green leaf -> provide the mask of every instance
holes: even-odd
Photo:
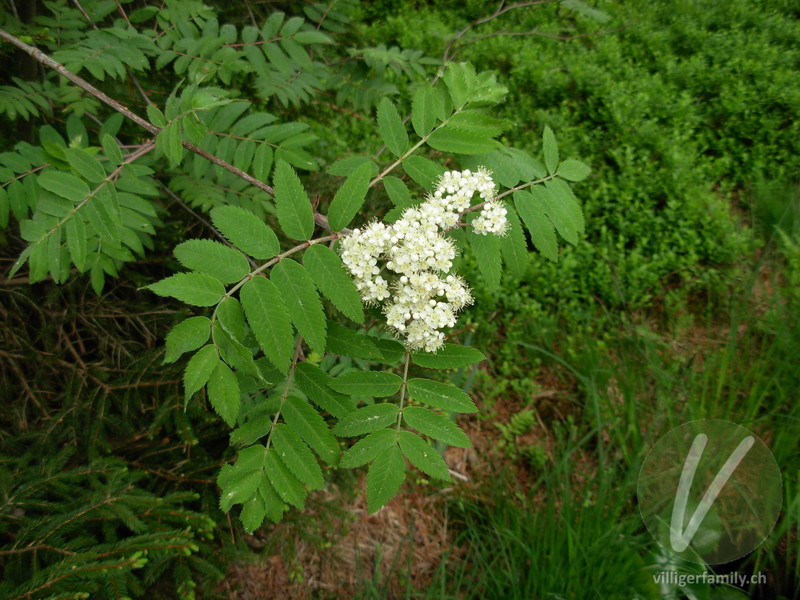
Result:
[[[397,431],[392,428],[387,429],[381,429],[366,436],[351,447],[343,454],[340,466],[343,468],[356,468],[373,461],[380,454],[389,447],[397,444]]]
[[[172,167],[176,166],[180,164],[183,156],[183,149],[181,141],[180,124],[178,121],[174,121],[159,132],[156,140],[157,144],[161,149]]]
[[[219,416],[231,427],[235,426],[240,406],[240,395],[238,379],[228,366],[222,362],[218,362],[208,381],[207,391],[210,403]]]
[[[356,409],[356,403],[348,396],[339,394],[331,389],[328,384],[334,379],[318,367],[306,362],[297,364],[295,372],[295,382],[300,389],[304,393],[321,409],[340,419]]]
[[[415,364],[423,367],[437,369],[448,369],[464,367],[477,363],[485,359],[484,354],[475,348],[453,344],[445,344],[442,348],[435,353],[430,353],[424,352],[412,354],[412,359]]]
[[[370,466],[367,477],[367,500],[369,512],[373,513],[382,507],[397,493],[405,478],[405,464],[400,450],[396,445],[392,445],[381,453]]]
[[[500,281],[502,273],[501,256],[498,238],[496,235],[483,235],[470,232],[468,237],[472,251],[484,280],[488,290],[498,290],[500,286]]]
[[[407,425],[432,438],[453,446],[467,448],[471,446],[471,442],[464,432],[453,422],[446,417],[423,407],[409,406],[403,410],[403,420]]]
[[[272,428],[272,420],[266,415],[257,415],[230,432],[230,445],[247,445],[252,444],[262,437],[266,436]]]
[[[317,411],[306,401],[290,395],[284,403],[282,415],[284,420],[303,440],[321,458],[328,464],[336,466],[339,460],[339,446],[333,434]]]
[[[218,480],[222,493],[220,499],[220,509],[227,513],[234,504],[244,504],[255,494],[261,481],[262,473],[261,469],[244,471],[236,469],[236,466],[226,465],[222,468]]]
[[[554,135],[550,127],[546,125],[544,129],[543,138],[543,151],[546,167],[549,173],[552,174],[556,173],[559,161],[559,153],[557,143]]]
[[[266,515],[266,505],[264,500],[260,494],[256,493],[243,503],[243,508],[240,517],[243,527],[248,534],[252,534],[255,530],[259,528],[263,522]]]
[[[219,351],[221,357],[231,368],[255,378],[260,381],[263,378],[262,371],[253,359],[253,353],[240,342],[232,335],[226,331],[219,319],[212,324],[212,338]],[[225,304],[230,304],[231,299],[237,304],[239,303],[234,299],[230,298],[223,301],[220,305]]]
[[[378,130],[387,148],[396,156],[401,157],[408,147],[408,137],[405,126],[402,121],[394,104],[385,96],[379,104],[377,110],[377,116]]]
[[[312,156],[307,152],[299,148],[293,148],[281,147],[276,150],[275,155],[276,162],[284,161],[295,167],[312,171],[318,169],[317,164]]]
[[[301,44],[330,44],[334,41],[328,36],[321,31],[300,31],[294,35],[294,39]]]
[[[504,261],[512,275],[521,278],[525,275],[529,261],[527,244],[523,230],[515,209],[510,203],[506,203],[507,214],[506,216],[509,227],[506,235],[499,238],[499,244]]]
[[[274,177],[275,198],[278,220],[283,231],[288,237],[297,240],[308,240],[312,236],[314,228],[314,219],[311,204],[301,182],[291,166],[283,160],[278,160],[275,170]]]
[[[148,286],[147,289],[162,297],[166,296],[173,297],[187,304],[198,306],[211,306],[217,304],[225,294],[225,288],[218,280],[206,274],[194,273],[179,273]]]
[[[171,363],[178,359],[182,354],[199,348],[206,343],[210,335],[211,327],[211,322],[207,317],[201,316],[195,316],[187,319],[175,325],[167,335],[165,340],[166,350],[164,363]]]
[[[432,86],[425,84],[416,91],[412,103],[412,124],[414,129],[418,136],[423,137],[431,131],[436,122],[436,93]]]
[[[497,119],[484,112],[484,109],[468,109],[454,114],[447,122],[445,128],[450,129],[462,130],[487,139],[496,137],[502,133],[509,125],[508,121]]]
[[[395,340],[379,338],[373,338],[373,342],[381,353],[383,362],[387,364],[392,364],[404,359],[406,351],[406,349],[402,344]]]
[[[279,423],[273,429],[271,433],[271,441],[280,458],[296,478],[311,489],[321,489],[325,486],[321,470],[317,461],[307,446],[297,434],[285,424]]]
[[[460,413],[472,413],[478,410],[467,394],[461,389],[450,384],[419,378],[412,378],[407,383],[408,391],[411,398],[417,401],[439,409]]]
[[[180,243],[174,250],[174,255],[183,266],[193,271],[203,273],[211,276],[223,283],[232,283],[240,281],[250,273],[250,266],[245,256],[237,250],[210,239],[194,239]]]
[[[554,227],[545,213],[543,204],[528,191],[521,190],[514,193],[514,203],[518,213],[530,233],[531,241],[540,253],[553,262],[558,262],[558,249]]]
[[[102,136],[102,143],[105,155],[112,165],[119,166],[123,161],[123,157],[119,146],[114,138],[107,133]]]
[[[187,401],[208,382],[215,369],[220,362],[217,350],[213,344],[209,344],[200,349],[190,360],[184,372],[184,378],[185,398]]]
[[[305,500],[307,493],[298,480],[289,470],[283,462],[278,458],[277,451],[267,451],[265,461],[265,472],[270,482],[282,500],[300,509],[303,509]]]
[[[73,262],[80,271],[84,271],[88,252],[87,234],[85,222],[80,213],[74,213],[66,223],[65,235],[66,241],[70,256]]]
[[[166,127],[167,123],[166,119],[162,112],[159,108],[152,104],[148,104],[146,108],[148,119],[151,123],[157,127],[162,128]]]
[[[312,349],[319,354],[324,354],[326,337],[326,321],[322,304],[317,293],[313,280],[307,271],[296,261],[289,259],[283,259],[272,270],[271,279],[280,292],[284,300],[288,314],[298,331],[304,338]]]
[[[578,243],[578,236],[584,233],[585,224],[582,211],[569,185],[563,179],[547,180],[544,189],[547,193],[542,194],[542,186],[534,186],[530,191],[535,196],[538,191],[540,195],[540,200],[544,203],[546,212],[559,234],[574,245]]]
[[[328,321],[328,333],[326,349],[328,353],[367,359],[368,360],[382,360],[382,354],[374,344],[373,339],[333,322]]]
[[[78,203],[84,200],[91,193],[89,187],[85,182],[71,174],[52,169],[48,169],[38,177],[37,182],[42,188],[69,200],[74,203]]]
[[[363,164],[352,172],[347,178],[332,200],[328,213],[329,225],[333,231],[339,231],[349,225],[363,204],[369,187],[372,167],[372,162]]]
[[[227,205],[216,207],[211,211],[211,216],[214,226],[233,244],[247,254],[257,259],[268,259],[280,253],[280,246],[276,234],[262,220],[250,211],[240,207]]]
[[[273,161],[273,149],[267,144],[262,142],[258,147],[253,158],[253,174],[259,181],[266,182],[269,178]]]
[[[386,397],[395,394],[400,388],[402,380],[398,375],[388,372],[364,371],[362,372],[352,372],[333,379],[330,385],[335,391],[348,395],[355,396]]]
[[[460,108],[466,104],[469,98],[470,88],[468,74],[463,64],[453,63],[447,63],[443,78],[452,99],[453,103],[456,108]]]
[[[450,481],[451,477],[447,465],[442,457],[436,449],[417,435],[408,431],[401,431],[399,434],[399,445],[403,454],[410,462],[424,473],[432,477],[446,481]]]
[[[423,157],[412,155],[407,158],[402,164],[404,170],[412,179],[426,190],[429,191],[433,189],[436,183],[447,169],[430,160]]]
[[[258,488],[258,493],[264,501],[266,508],[267,516],[272,522],[277,523],[281,520],[283,514],[289,507],[281,499],[267,477],[266,473],[262,473],[261,482]]]
[[[440,79],[440,83],[434,86],[435,113],[438,120],[443,121],[450,117],[453,111],[453,103],[444,83]]]
[[[414,203],[411,194],[406,185],[402,180],[392,176],[386,176],[383,180],[383,184],[388,196],[394,205],[401,208],[409,206]]]
[[[216,309],[216,317],[219,324],[224,330],[234,338],[238,340],[244,339],[246,332],[246,328],[243,309],[239,301],[235,298],[231,297],[227,297],[220,302]]]
[[[240,294],[240,299],[248,322],[261,348],[272,363],[285,374],[287,372],[294,352],[294,341],[288,313],[278,288],[269,280],[263,277],[255,277],[243,285]]]
[[[461,129],[455,127],[445,126],[434,131],[427,140],[427,144],[433,148],[441,151],[462,154],[481,154],[489,152],[499,146],[498,142],[488,137],[467,130]]]
[[[75,148],[67,148],[65,151],[66,157],[71,167],[79,176],[92,183],[96,184],[102,182],[106,176],[105,170],[99,161],[83,149]]]
[[[332,175],[339,176],[349,176],[356,170],[364,165],[369,165],[370,175],[373,176],[378,174],[378,167],[369,156],[354,156],[338,160],[327,168],[326,172]]]
[[[397,405],[389,403],[382,403],[360,408],[343,417],[336,425],[333,430],[336,435],[342,437],[353,437],[376,431],[397,422],[399,410]]]
[[[577,182],[584,180],[592,172],[589,166],[575,159],[567,159],[560,164],[558,168],[557,174],[568,181]]]
[[[339,255],[324,245],[316,244],[309,247],[305,252],[303,258],[303,264],[321,293],[326,297],[347,317],[358,323],[364,323],[364,314],[360,295],[352,279],[345,270]]]

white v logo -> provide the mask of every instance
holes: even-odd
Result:
[[[673,550],[679,553],[686,550],[717,497],[728,480],[755,442],[755,438],[751,436],[745,437],[731,454],[713,480],[691,517],[684,532],[682,530],[689,492],[699,463],[702,457],[708,438],[706,434],[698,434],[695,438],[685,461],[678,487],[672,514],[670,529],[670,540]]]

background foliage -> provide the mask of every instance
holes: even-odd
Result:
[[[775,532],[760,550],[733,569],[768,572],[768,585],[746,590],[753,598],[798,595],[796,406],[800,197],[797,192],[797,12],[786,2],[597,3],[600,16],[578,3],[548,3],[503,14],[452,39],[468,24],[492,14],[484,3],[337,3],[333,8],[312,4],[234,8],[183,1],[161,5],[123,4],[130,21],[159,22],[163,36],[134,35],[106,26],[121,18],[113,1],[40,4],[36,16],[4,11],[2,27],[23,36],[155,124],[159,117],[128,78],[131,72],[173,128],[137,164],[120,169],[119,215],[86,214],[85,224],[100,233],[59,251],[30,263],[31,280],[54,276],[29,288],[24,269],[3,285],[3,395],[11,400],[3,418],[1,555],[8,597],[43,597],[77,571],[82,588],[109,595],[189,597],[198,584],[209,597],[227,565],[248,551],[240,531],[217,508],[216,472],[228,458],[228,430],[206,407],[191,401],[184,412],[180,365],[165,364],[161,342],[172,325],[193,315],[182,306],[135,290],[179,269],[171,250],[184,239],[209,237],[216,207],[237,205],[275,224],[276,213],[268,193],[176,146],[177,134],[235,165],[267,181],[281,158],[300,172],[307,189],[331,199],[341,181],[322,173],[340,157],[376,152],[374,109],[387,96],[407,115],[418,84],[434,76],[444,57],[492,70],[510,93],[495,115],[509,122],[500,140],[538,156],[545,124],[557,132],[561,153],[591,164],[594,173],[578,188],[588,222],[584,241],[565,248],[557,266],[535,254],[496,285],[476,285],[476,306],[460,320],[462,342],[484,349],[489,361],[441,377],[470,392],[481,412],[460,422],[476,445],[470,482],[442,499],[451,537],[447,556],[427,579],[413,579],[410,565],[374,563],[347,593],[375,598],[403,594],[424,597],[584,597],[602,581],[599,597],[681,597],[677,589],[656,589],[649,574],[660,563],[633,504],[637,468],[647,447],[670,427],[692,418],[721,417],[740,422],[768,440],[785,477],[785,511]],[[108,112],[93,98],[3,46],[18,68],[3,75],[0,108],[4,115],[2,220],[6,273],[29,241],[35,243],[63,214],[63,179],[41,196],[30,194],[21,175],[44,160],[95,185],[121,167],[114,146],[141,144],[147,135]],[[290,531],[305,539],[326,539],[324,512],[332,506],[311,494],[310,516],[292,517],[288,529],[266,530],[264,554],[297,561],[297,546],[277,540]],[[283,38],[262,48],[234,46],[266,25]],[[318,367],[335,375],[368,359],[318,359]],[[39,225],[20,231],[18,223],[34,214],[33,198],[50,203]],[[459,268],[481,283],[490,271],[468,256]],[[198,96],[175,84],[200,76],[208,91]],[[404,490],[438,499],[438,486],[410,484]],[[381,215],[390,203],[373,196],[364,214]],[[347,488],[359,484],[338,472],[328,480]],[[250,141],[194,130],[200,124]],[[87,271],[94,293],[69,265]],[[287,581],[302,585],[302,564]],[[215,107],[228,94],[237,102]]]

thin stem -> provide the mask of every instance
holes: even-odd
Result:
[[[293,358],[289,371],[287,375],[286,382],[282,393],[279,407],[273,419],[272,423],[265,447],[268,450],[271,444],[271,437],[272,432],[276,426],[281,415],[283,406],[288,396],[288,392],[292,381],[294,372],[301,352],[302,336],[298,335]]]
[[[535,185],[554,179],[558,175],[552,174],[540,179],[524,183],[514,187],[500,194],[495,196],[491,199],[469,207],[460,214],[464,214],[478,210],[485,206],[487,204],[501,199],[515,192],[526,188]]]
[[[465,35],[472,29],[477,26],[484,24],[500,16],[505,13],[519,8],[550,3],[556,0],[537,0],[527,1],[512,5],[506,7],[504,0],[502,0],[499,4],[497,9],[490,15],[477,20],[468,25],[453,37],[446,46],[442,58],[443,65],[451,59],[455,54],[454,47],[460,40]]]
[[[225,298],[230,297],[243,286],[246,282],[288,256],[305,249],[317,243],[323,243],[340,238],[340,234],[335,233],[331,235],[306,241],[282,253],[271,259],[264,264],[249,273],[249,274],[226,293]]]
[[[45,54],[39,49],[29,45],[0,28],[0,37],[10,43],[24,51],[44,65],[52,69],[79,87],[97,98],[153,134],[158,134],[159,128],[96,88],[84,79],[68,70],[62,65]]]
[[[0,38],[23,50],[39,62],[55,71],[85,91],[153,134],[157,136],[161,129],[135,113],[98,89],[84,79],[68,70],[62,65],[45,54],[40,50],[28,44],[0,28]],[[274,188],[230,164],[187,141],[182,140],[182,145],[188,150],[203,157],[274,197],[275,192]],[[324,227],[330,230],[324,217],[315,213],[315,222],[320,225],[324,222]]]
[[[407,347],[405,354],[405,358],[404,369],[401,386],[400,393],[399,413],[396,428],[399,433],[401,427],[402,415],[407,389],[407,383],[410,360],[411,352]]]
[[[437,126],[430,132],[424,136],[413,146],[394,162],[370,182],[369,187],[372,188],[387,175],[411,155],[420,147],[427,142],[431,135],[438,130],[446,126],[453,117],[464,109],[466,105],[456,108],[452,115]],[[379,151],[378,155],[382,152],[385,147],[383,145]]]

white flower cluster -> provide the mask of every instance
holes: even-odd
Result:
[[[494,197],[495,185],[488,171],[481,169],[476,172],[445,172],[432,196],[420,205],[406,209],[399,220],[390,225],[375,221],[363,229],[356,229],[341,240],[341,254],[343,262],[351,274],[362,297],[367,303],[379,303],[391,298],[391,302],[384,308],[389,326],[406,338],[408,349],[435,352],[444,344],[443,328],[455,326],[457,312],[472,302],[470,290],[460,277],[447,274],[456,255],[456,248],[452,241],[441,234],[458,224],[460,215],[469,208],[476,191],[486,204],[473,224],[476,233],[503,233],[506,228],[505,210],[501,204],[489,201]],[[398,275],[390,290],[390,283],[382,277],[381,261],[389,271]]]
[[[503,235],[508,227],[507,217],[507,210],[501,203],[495,202],[488,202],[483,208],[479,216],[473,220],[472,224],[474,232],[483,235],[492,234]]]

